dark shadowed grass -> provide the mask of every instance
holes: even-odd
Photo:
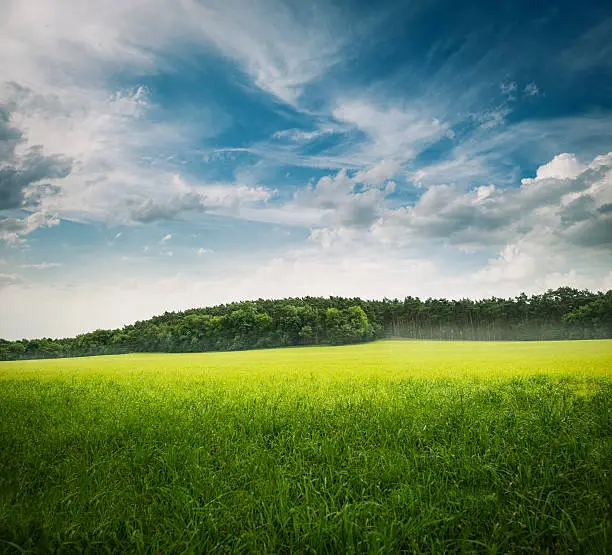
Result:
[[[248,552],[492,552],[605,553],[611,536],[612,381],[606,378],[548,376],[455,380],[442,378],[390,380],[374,376],[355,380],[269,378],[265,380],[181,379],[153,380],[92,375],[57,379],[7,378],[0,383],[0,551],[25,551]]]

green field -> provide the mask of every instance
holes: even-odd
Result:
[[[227,353],[129,355],[0,363],[0,552],[82,551],[201,552],[492,552],[605,553],[612,540],[611,510],[612,494],[612,341],[507,343],[386,341],[345,347],[315,347]]]

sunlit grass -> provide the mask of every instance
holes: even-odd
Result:
[[[231,353],[136,355],[0,363],[0,550],[28,550],[186,552],[235,551],[246,552],[454,551],[501,552],[515,551],[604,552],[610,540],[612,433],[612,342],[484,343],[391,341],[347,347],[301,348]]]

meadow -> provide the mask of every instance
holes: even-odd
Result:
[[[605,553],[611,544],[612,382],[612,340],[551,342],[470,342],[386,341],[342,347],[316,347],[196,354],[147,354],[0,362],[0,552],[130,552],[165,553],[239,552],[326,553],[365,552],[552,552]]]

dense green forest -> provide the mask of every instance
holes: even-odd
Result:
[[[456,340],[538,340],[612,338],[612,291],[596,293],[565,287],[533,296],[522,294],[512,299],[494,298],[479,300],[420,299],[416,298],[372,300],[335,297],[324,298],[312,297],[240,302],[178,312],[171,312],[115,330],[99,330],[64,339],[0,340],[0,360],[94,355],[134,352],[195,352],[326,344],[336,345],[368,341],[384,337]]]

